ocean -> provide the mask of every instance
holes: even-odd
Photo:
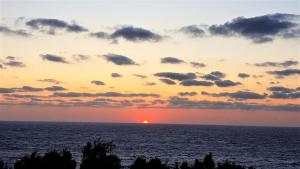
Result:
[[[66,149],[70,150],[73,154],[76,160],[80,163],[81,155],[81,149],[87,142],[100,138],[107,141],[113,141],[117,146],[114,152],[122,159],[122,165],[127,166],[138,156],[143,156],[147,158],[158,157],[169,164],[185,161],[193,162],[195,158],[202,159],[207,153],[211,152],[215,160],[220,162],[227,159],[246,166],[253,166],[264,169],[300,169],[300,128],[266,127],[224,126],[202,125],[195,125],[143,124],[120,124],[98,123],[65,123],[43,122],[0,122],[0,158],[10,164],[24,155],[35,151],[44,152],[55,149],[59,150]]]

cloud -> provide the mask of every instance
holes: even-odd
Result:
[[[168,79],[159,79],[160,81],[166,84],[170,85],[174,85],[177,83],[175,81]]]
[[[45,90],[50,91],[62,91],[67,90],[63,87],[59,86],[53,86],[49,87],[46,87]]]
[[[244,73],[239,73],[238,76],[239,77],[243,79],[251,77],[249,76],[251,75]]]
[[[299,15],[285,14],[275,13],[277,14],[271,14],[260,16],[246,18],[244,17],[240,17],[233,19],[233,20],[220,25],[213,25],[208,28],[209,32],[213,35],[234,36],[241,36],[251,40],[255,43],[263,43],[273,41],[274,38],[290,38],[299,37],[299,25],[297,21],[299,19]]]
[[[158,94],[140,93],[122,93],[114,92],[96,93],[88,93],[72,92],[68,92],[64,93],[56,92],[57,93],[53,93],[52,97],[101,97],[99,96],[108,97],[152,97],[157,98],[161,96]]]
[[[93,80],[92,82],[91,80],[91,84],[100,85],[105,85],[105,83],[101,81],[97,80]]]
[[[0,88],[0,93],[13,93],[16,91],[14,89],[10,88]]]
[[[5,35],[12,35],[24,37],[28,37],[32,35],[23,30],[13,30],[9,28],[4,26],[0,26],[0,33],[4,34]]]
[[[226,76],[226,74],[222,72],[218,71],[214,71],[208,74],[203,75],[201,78],[206,79],[204,80],[216,81],[220,80]]]
[[[284,70],[268,71],[267,72],[268,74],[277,75],[275,76],[282,78],[280,77],[295,75],[300,75],[300,69],[286,69]]]
[[[213,97],[228,97],[234,99],[242,100],[253,99],[265,99],[267,96],[267,94],[260,94],[252,92],[246,91],[238,91],[236,92],[231,93],[229,92],[213,93],[204,92],[200,93],[203,95],[207,95]]]
[[[148,86],[153,86],[157,84],[154,82],[146,82],[145,85]]]
[[[190,62],[191,65],[196,68],[201,68],[207,66],[203,63],[197,62]]]
[[[212,86],[215,84],[209,81],[201,81],[190,79],[187,80],[185,80],[181,81],[180,85],[187,86]]]
[[[219,80],[215,81],[215,84],[219,87],[229,87],[236,86],[242,84],[239,82],[234,82],[230,80]]]
[[[77,61],[78,62],[82,61],[87,60],[90,58],[88,55],[78,54],[74,54],[76,55],[72,55],[73,59]]]
[[[133,74],[133,76],[135,76],[139,78],[144,79],[148,77],[145,75],[137,74]]]
[[[179,92],[178,95],[180,96],[184,96],[182,97],[187,96],[195,96],[199,94],[196,92]]]
[[[5,68],[1,63],[0,65],[0,69],[5,69]]]
[[[90,36],[102,39],[106,39],[113,40],[113,42],[117,42],[119,38],[122,38],[128,41],[134,42],[147,41],[157,42],[162,40],[163,38],[161,35],[154,33],[149,30],[142,28],[135,27],[129,26],[124,26],[122,27],[117,29],[112,33],[111,34],[104,32],[100,32],[90,33]]]
[[[163,57],[165,58],[161,58],[161,63],[168,64],[179,64],[184,63],[184,61],[180,59],[173,57]]]
[[[65,63],[70,63],[68,62],[67,62],[65,58],[57,55],[49,54],[43,54],[39,55],[41,56],[43,60],[47,60],[52,62]]]
[[[4,65],[11,67],[26,67],[26,65],[22,62],[17,60],[17,58],[13,56],[8,56],[4,59],[7,60],[3,62],[3,66]]]
[[[36,29],[41,31],[44,32],[46,31],[48,34],[55,35],[57,30],[64,30],[67,32],[72,32],[76,33],[85,32],[89,30],[79,25],[74,23],[70,24],[64,21],[56,19],[49,19],[43,18],[39,18],[37,19],[33,19],[26,22],[26,25],[32,28],[32,29]]]
[[[300,63],[298,61],[288,60],[287,61],[281,62],[267,62],[253,64],[256,66],[259,67],[287,67],[297,65]]]
[[[279,99],[296,99],[300,98],[300,87],[294,89],[290,88],[288,88],[280,86],[273,86],[266,89],[272,92],[272,95],[271,93],[270,98]]]
[[[201,37],[205,35],[205,31],[203,29],[196,25],[191,25],[183,27],[178,31],[185,33],[184,34],[190,35],[192,37]]]
[[[231,110],[255,110],[276,111],[282,111],[299,112],[300,110],[300,105],[296,104],[273,105],[257,104],[244,103],[236,102],[227,102],[217,101],[197,100],[190,100],[186,98],[175,97],[171,97],[168,101],[168,107],[171,108],[178,108],[199,109],[204,109]]]
[[[28,86],[24,86],[21,88],[14,88],[18,91],[23,92],[39,92],[44,90],[44,88],[39,88]]]
[[[122,77],[122,75],[118,73],[113,73],[112,72],[111,77],[116,78]]]
[[[157,73],[153,75],[159,77],[168,78],[173,80],[184,81],[182,80],[194,79],[196,78],[196,74],[192,73],[183,73],[167,72],[159,72],[161,73]]]
[[[44,82],[56,84],[60,84],[63,83],[59,81],[54,79],[40,79],[42,80],[38,80],[36,81],[43,82]]]
[[[107,55],[103,55],[105,59],[109,62],[111,62],[117,65],[139,65],[136,63],[131,59],[126,56],[115,54],[105,54]]]

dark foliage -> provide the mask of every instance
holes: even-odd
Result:
[[[0,169],[10,169],[6,166],[8,165],[2,161],[0,161]]]
[[[162,164],[160,159],[157,158],[151,159],[148,161],[145,159],[141,157],[138,157],[135,161],[130,167],[130,169],[169,169],[171,168],[166,165],[167,164]]]
[[[116,147],[115,146],[112,142],[104,142],[99,139],[100,140],[94,141],[94,143],[93,144],[89,142],[86,145],[82,150],[82,162],[80,168],[81,169],[120,169],[121,167],[120,161],[121,161],[117,156],[112,154],[112,150]]]
[[[14,169],[75,169],[76,167],[76,163],[74,159],[72,159],[72,156],[70,152],[66,151],[58,152],[54,150],[47,153],[46,153],[42,156],[36,153],[33,153],[29,156],[25,156],[21,159],[15,162]]]

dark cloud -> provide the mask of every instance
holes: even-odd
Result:
[[[59,93],[57,92],[52,94],[53,97],[101,97],[99,96],[108,97],[152,97],[156,98],[161,96],[158,94],[139,93],[122,93],[114,92],[96,93],[85,93],[73,92]]]
[[[122,77],[122,75],[118,73],[113,73],[112,72],[111,77],[116,78]]]
[[[103,55],[106,60],[113,63],[117,65],[138,65],[138,64],[134,62],[134,61],[126,56],[115,54],[105,54],[107,55]]]
[[[166,84],[170,85],[174,85],[177,83],[175,81],[168,79],[159,79],[160,81]]]
[[[300,89],[299,87],[294,89],[290,88],[288,88],[280,86],[273,86],[266,89],[272,92],[272,95],[271,93],[270,98],[279,99],[296,99],[300,98]]]
[[[32,35],[23,30],[13,30],[9,28],[4,26],[0,26],[0,33],[4,34],[5,35],[12,35],[24,37],[28,37]]]
[[[179,92],[178,95],[180,96],[184,96],[182,97],[187,96],[195,96],[199,94],[196,92]]]
[[[73,59],[77,61],[78,62],[82,61],[87,60],[90,58],[88,55],[78,54],[74,54],[76,55],[72,55]]]
[[[92,84],[99,85],[105,85],[105,83],[101,81],[97,80],[95,80],[91,81]]]
[[[173,57],[163,57],[165,58],[161,58],[161,63],[167,64],[165,63],[170,64],[179,64],[184,63],[184,61],[180,59]]]
[[[61,82],[57,80],[53,79],[40,79],[42,80],[38,80],[36,81],[43,82],[44,82],[56,84],[61,84]]]
[[[201,68],[207,66],[203,63],[195,62],[190,62],[191,65],[196,68]]]
[[[13,93],[16,91],[14,89],[10,88],[0,88],[0,93]]]
[[[209,81],[201,81],[190,79],[187,80],[185,80],[181,81],[181,82],[180,84],[184,86],[212,86],[215,84]]]
[[[220,80],[226,76],[226,74],[222,72],[218,71],[214,71],[208,74],[203,75],[201,78],[206,79],[204,80],[216,81]]]
[[[74,32],[76,33],[85,32],[89,30],[79,25],[74,23],[70,24],[64,21],[56,19],[49,19],[43,18],[39,18],[37,19],[33,19],[26,22],[26,25],[32,28],[32,29],[36,29],[41,31],[45,31],[49,34],[53,35],[56,34],[56,30],[64,30],[68,32]]]
[[[50,54],[43,54],[39,55],[41,56],[43,60],[47,60],[52,62],[65,63],[70,63],[68,62],[67,62],[65,58],[61,56]]]
[[[232,110],[255,110],[276,111],[282,111],[299,112],[300,110],[300,105],[296,104],[275,105],[254,104],[250,104],[238,102],[227,102],[217,101],[197,100],[190,100],[186,98],[175,97],[171,97],[168,101],[168,107],[171,108],[179,108],[200,109],[205,109]]]
[[[183,73],[167,72],[159,72],[161,73],[157,73],[153,75],[159,77],[168,78],[173,80],[184,81],[182,80],[194,79],[196,78],[196,74],[194,73]]]
[[[203,95],[207,95],[213,97],[228,97],[234,99],[242,100],[253,99],[265,99],[267,96],[267,94],[260,94],[252,92],[246,91],[236,91],[238,92],[228,93],[230,92],[213,93],[202,92],[201,94]]]
[[[239,77],[243,79],[251,77],[249,76],[251,75],[244,73],[239,73],[238,76]]]
[[[270,74],[275,75],[279,77],[289,76],[294,75],[300,75],[300,69],[285,69],[285,70],[269,71],[266,73]]]
[[[141,41],[160,41],[162,38],[163,37],[150,31],[142,28],[140,28],[129,26],[125,26],[127,27],[122,27],[118,29],[109,36],[114,39],[121,38],[123,38],[129,41],[134,41],[132,42]]]
[[[53,86],[49,87],[46,87],[45,90],[50,91],[62,91],[67,90],[63,87],[59,86]]]
[[[253,64],[256,66],[259,67],[287,67],[297,65],[300,63],[298,61],[288,60],[287,61],[281,62],[267,62]]]
[[[14,88],[18,91],[23,92],[39,92],[44,90],[44,88],[39,88],[28,86],[24,86],[21,88]]]
[[[145,75],[137,74],[133,74],[133,76],[135,76],[139,78],[144,79],[148,77]]]
[[[3,66],[4,65],[11,67],[26,67],[26,65],[22,62],[17,60],[17,58],[13,56],[8,56],[4,59],[7,60],[3,62]]]
[[[278,37],[283,38],[288,38],[299,37],[299,24],[295,21],[299,19],[299,15],[285,14],[281,14],[271,14],[260,16],[247,18],[241,17],[236,18],[231,21],[224,24],[218,25],[213,25],[209,27],[209,31],[212,35],[235,36],[241,36],[251,40],[255,43],[261,43],[273,41],[274,38]]]
[[[179,31],[191,36],[192,37],[201,37],[205,35],[205,31],[200,27],[196,25],[191,25],[183,27],[179,30]]]
[[[215,84],[219,87],[229,87],[236,86],[242,84],[239,82],[234,82],[230,80],[219,80],[215,81]]]
[[[161,35],[154,33],[149,30],[146,29],[129,26],[125,26],[115,30],[114,32],[110,34],[105,32],[100,32],[90,33],[90,36],[102,39],[106,39],[111,40],[116,43],[120,37],[128,41],[134,42],[147,41],[151,41],[155,42],[160,41],[164,38]]]
[[[1,63],[0,65],[0,69],[5,69],[5,68]]]
[[[146,82],[145,85],[148,86],[153,86],[157,84],[154,82]]]

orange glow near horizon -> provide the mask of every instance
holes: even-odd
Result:
[[[144,124],[149,124],[149,121],[148,120],[144,120],[143,123]]]

